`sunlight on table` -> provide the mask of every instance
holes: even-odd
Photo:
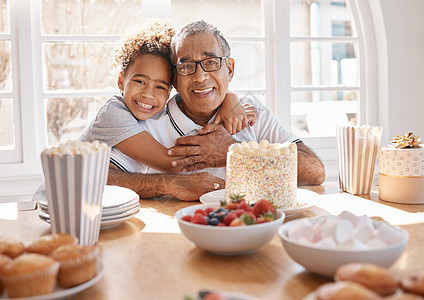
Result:
[[[388,206],[369,200],[346,193],[334,194],[320,195],[317,199],[317,207],[325,210],[330,214],[337,215],[341,213],[342,211],[347,210],[357,215],[368,215],[369,217],[378,216],[382,218],[389,223],[393,225],[402,225],[420,223],[424,223],[424,213],[422,212],[412,213]]]
[[[141,208],[139,212],[136,217],[143,221],[146,225],[142,232],[151,232],[172,233],[179,233],[181,232],[179,228],[177,219],[168,215],[160,213],[154,208]]]
[[[0,204],[0,219],[11,220],[17,220],[18,218],[18,203],[16,202],[12,203],[4,203]]]

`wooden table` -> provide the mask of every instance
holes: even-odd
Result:
[[[86,290],[74,295],[71,299],[173,299],[180,300],[187,296],[195,296],[199,290],[224,290],[245,293],[260,299],[302,299],[320,285],[330,279],[312,274],[295,262],[287,255],[278,235],[267,245],[252,254],[236,256],[221,256],[212,254],[197,248],[180,233],[174,214],[179,209],[200,202],[184,202],[170,198],[163,198],[159,200],[141,200],[141,209],[137,216],[117,227],[102,231],[100,235],[99,245],[101,252],[101,261],[106,272],[100,281]],[[337,182],[329,182],[319,186],[306,188],[321,194],[318,205],[308,211],[285,218],[289,221],[297,218],[329,214],[337,214],[344,210],[385,219],[392,224],[399,225],[408,231],[410,239],[405,252],[391,268],[396,273],[402,276],[419,273],[424,267],[422,256],[424,244],[424,205],[403,205],[379,201],[375,186],[369,195],[358,197],[339,191]],[[36,210],[19,211],[15,220],[0,219],[0,234],[2,238],[13,238],[25,241],[31,241],[42,235],[50,232],[50,225],[39,219]]]

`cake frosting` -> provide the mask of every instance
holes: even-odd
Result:
[[[247,203],[252,204],[261,199],[265,199],[269,201],[278,208],[292,208],[299,207],[297,200],[297,146],[293,143],[280,143],[270,144],[267,140],[263,140],[258,143],[255,141],[236,143],[230,146],[227,155],[226,186],[226,201],[230,200],[231,195],[244,195]]]
[[[392,145],[385,147],[379,148],[379,198],[391,202],[416,204],[417,203],[424,203],[424,145],[420,143],[420,138],[411,133],[408,133],[403,136],[398,135],[392,141]]]

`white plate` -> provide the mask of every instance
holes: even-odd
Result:
[[[103,209],[116,209],[122,206],[126,206],[139,201],[139,197],[138,194],[131,190],[123,187],[118,186],[106,185],[103,196],[102,203]],[[48,204],[46,196],[44,184],[37,189],[37,190],[33,196],[33,201],[37,202],[41,206],[44,208],[47,208]]]
[[[137,208],[137,209],[131,212],[131,214],[122,216],[118,216],[112,219],[107,220],[103,220],[102,218],[100,228],[102,230],[112,228],[117,226],[125,221],[130,219],[139,212],[139,208]],[[38,210],[39,217],[40,219],[50,224],[50,218],[48,214],[49,213],[42,210]]]
[[[106,219],[116,215],[125,214],[135,209],[140,207],[139,201],[137,199],[135,202],[129,203],[132,205],[127,205],[110,209],[105,210],[104,208],[102,211],[102,219]],[[49,213],[48,208],[48,207],[43,205],[39,205],[39,209],[48,214]]]
[[[94,284],[99,281],[104,274],[103,264],[98,260],[97,265],[98,273],[95,277],[88,281],[77,286],[71,288],[65,289],[58,287],[57,286],[52,293],[38,296],[31,297],[17,298],[10,298],[6,297],[6,293],[3,294],[3,296],[0,296],[0,299],[21,300],[42,300],[61,299],[75,294],[86,289]]]
[[[317,193],[304,189],[297,188],[297,200],[301,206],[297,208],[290,208],[282,209],[286,215],[298,213],[309,210],[317,205],[316,200],[319,195]],[[204,204],[214,204],[219,205],[221,200],[222,202],[225,197],[225,189],[221,189],[204,194],[198,199]]]
[[[130,215],[117,219],[110,220],[101,222],[101,230],[115,227],[128,220],[135,216],[137,214],[139,210],[137,210],[137,212],[135,212]]]

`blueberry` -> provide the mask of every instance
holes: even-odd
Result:
[[[219,222],[219,219],[217,218],[209,218],[208,223],[208,224],[213,226],[217,226]]]

